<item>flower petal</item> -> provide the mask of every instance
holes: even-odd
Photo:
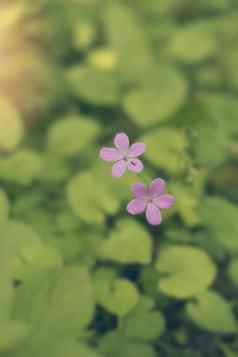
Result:
[[[159,208],[152,203],[150,203],[147,205],[146,212],[146,217],[148,222],[152,225],[159,225],[161,223],[162,219],[161,214]]]
[[[112,176],[116,177],[120,177],[124,174],[126,170],[127,164],[125,160],[121,160],[117,162],[113,165],[112,170]]]
[[[146,208],[146,204],[144,200],[139,198],[136,198],[129,202],[129,204],[127,206],[127,210],[129,214],[135,215],[144,212],[145,208]]]
[[[156,178],[158,179],[153,180],[150,185],[149,188],[149,194],[152,196],[158,196],[164,193],[166,184],[164,180],[160,178]]]
[[[114,139],[114,143],[117,149],[122,153],[127,153],[129,148],[129,140],[128,136],[124,133],[117,133]]]
[[[176,201],[174,196],[168,194],[164,194],[159,197],[156,198],[152,201],[160,208],[170,208],[175,202]]]
[[[137,159],[130,159],[127,163],[128,170],[132,171],[133,172],[138,173],[142,171],[144,167],[144,166],[141,160]]]
[[[131,188],[133,193],[134,197],[139,198],[143,198],[147,193],[147,189],[143,183],[137,183],[133,184]]]
[[[100,150],[99,154],[100,158],[105,161],[116,161],[121,160],[123,156],[122,155],[117,149],[113,148],[104,147]]]
[[[128,156],[132,158],[133,158],[137,157],[141,155],[145,152],[146,146],[144,143],[134,143],[134,145],[133,143],[129,149]]]

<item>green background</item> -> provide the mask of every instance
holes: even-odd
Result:
[[[0,4],[0,294],[0,357],[235,357],[238,353],[238,50],[238,8],[236,0],[52,0],[37,1],[14,0]],[[141,179],[129,173],[119,180],[111,177],[111,165],[100,160],[97,154],[102,146],[111,146],[114,134],[125,131],[132,141],[144,141],[148,148],[143,158],[148,179],[162,177],[177,201],[173,208],[163,213],[163,224],[157,227],[148,226],[143,216],[130,217],[125,208],[131,198],[130,185]]]

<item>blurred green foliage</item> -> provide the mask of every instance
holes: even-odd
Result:
[[[26,0],[13,0],[0,14],[1,34],[12,25],[15,33],[25,33],[23,44],[31,38],[34,46],[44,54],[42,61],[16,56],[13,68],[24,68],[28,75],[17,79],[18,94],[7,90],[0,70],[0,228],[0,357],[211,357],[235,357],[238,353],[238,112],[238,8],[236,0],[131,0],[39,0],[33,3]],[[99,161],[98,152],[101,146],[110,146],[113,136],[119,131],[126,131],[132,140],[144,141],[147,145],[144,161],[148,180],[160,176],[167,180],[169,189],[177,198],[176,206],[163,215],[163,224],[158,227],[148,227],[143,217],[129,217],[125,208],[131,196],[130,185],[140,179],[129,173],[119,180],[111,178],[110,165]],[[4,55],[8,42],[15,45],[15,38],[10,31],[0,51]],[[18,20],[24,12],[24,21]]]

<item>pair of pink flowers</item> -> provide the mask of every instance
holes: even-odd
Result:
[[[151,182],[148,188],[142,183],[137,183],[132,186],[132,191],[134,198],[129,203],[127,207],[128,214],[136,215],[145,212],[147,221],[152,225],[159,225],[162,219],[160,209],[163,208],[170,208],[175,202],[175,198],[171,195],[165,193],[165,180],[158,178]],[[102,160],[113,162],[112,171],[112,175],[115,177],[121,177],[127,169],[132,172],[139,173],[143,170],[144,166],[142,162],[138,157],[144,153],[146,149],[146,145],[143,143],[135,143],[130,146],[129,139],[125,133],[117,133],[114,139],[115,148],[103,147],[100,151],[99,155]]]

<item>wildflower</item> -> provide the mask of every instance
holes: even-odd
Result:
[[[168,208],[172,206],[175,202],[175,197],[166,193],[165,192],[165,187],[166,185],[164,180],[160,178],[156,178],[158,179],[153,180],[148,188],[142,183],[137,183],[132,186],[132,191],[135,198],[128,204],[127,209],[128,213],[134,215],[140,214],[145,211],[147,221],[152,225],[159,225],[162,220],[160,209],[163,208]]]
[[[116,177],[120,177],[125,173],[126,169],[133,172],[138,173],[142,171],[144,167],[142,161],[137,158],[145,152],[146,146],[144,143],[135,143],[130,146],[129,144],[129,140],[128,136],[124,133],[118,133],[114,138],[114,142],[115,148],[102,147],[99,154],[100,158],[106,161],[110,161],[114,162],[112,169],[112,175]]]

